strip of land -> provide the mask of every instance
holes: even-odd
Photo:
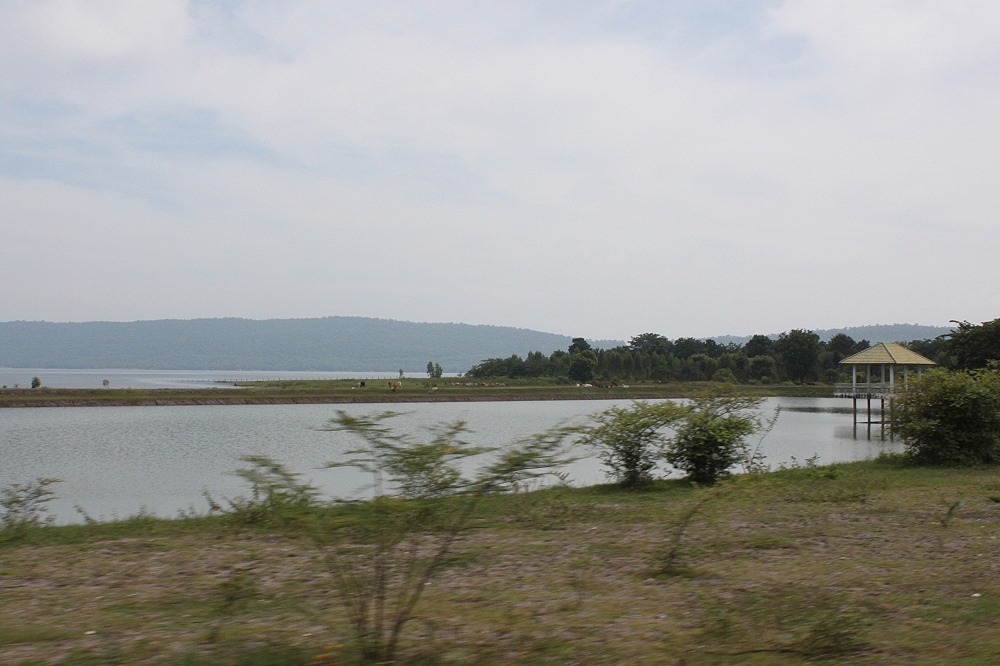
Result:
[[[394,403],[542,400],[593,400],[685,398],[709,389],[728,385],[707,382],[653,383],[630,385],[546,385],[497,382],[433,381],[405,380],[395,389],[387,382],[371,382],[362,387],[357,380],[316,380],[312,381],[265,381],[227,384],[218,388],[182,389],[106,389],[8,388],[0,389],[0,407],[151,406],[194,405]],[[765,397],[832,397],[832,386],[780,384],[776,385],[744,385],[736,387],[740,392]]]

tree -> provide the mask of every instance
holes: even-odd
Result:
[[[712,376],[712,381],[716,382],[734,384],[738,383],[737,377],[731,369],[727,368],[718,368]]]
[[[749,468],[759,464],[746,442],[746,437],[762,430],[769,430],[777,416],[765,425],[755,411],[761,403],[761,399],[733,394],[717,393],[697,397],[687,407],[685,416],[672,437],[667,441],[663,457],[672,466],[687,473],[688,478],[697,483],[709,484],[728,474],[730,469],[742,462]]]
[[[675,339],[673,353],[679,359],[684,360],[696,354],[702,353],[706,353],[707,347],[705,342],[696,338],[687,337]]]
[[[525,376],[527,370],[525,363],[518,355],[515,354],[506,359],[498,358],[486,359],[469,370],[465,375],[475,378],[489,378],[506,377],[513,378]]]
[[[973,325],[966,321],[959,322],[953,321],[958,326],[951,333],[947,334],[947,350],[954,359],[955,367],[959,369],[974,369],[987,367],[990,361],[1000,361],[1000,318],[977,325]]]
[[[769,383],[774,381],[777,375],[777,368],[774,357],[769,355],[763,356],[756,356],[749,358],[748,365],[748,375],[750,379],[762,383]]]
[[[570,355],[586,351],[590,351],[592,349],[590,344],[582,337],[572,338],[568,351]]]
[[[842,333],[838,333],[831,338],[827,344],[828,349],[833,353],[833,362],[838,363],[843,359],[856,353],[862,350],[868,346],[859,348],[858,343],[849,335]]]
[[[955,363],[948,350],[949,342],[950,342],[946,336],[939,336],[932,339],[918,340],[910,341],[906,346],[910,349],[939,364],[939,366],[947,368],[955,368]]]
[[[975,465],[1000,462],[1000,370],[953,371],[934,369],[923,373],[911,380],[909,388],[896,399],[892,413],[892,432],[903,439],[907,454],[917,464]]]
[[[788,377],[798,384],[815,379],[821,346],[818,335],[810,331],[795,329],[789,332],[781,334],[776,344],[776,348],[780,355],[783,366]]]
[[[664,428],[682,418],[686,413],[686,408],[676,403],[667,401],[654,403],[635,401],[628,407],[613,406],[590,416],[596,424],[585,429],[578,442],[596,450],[601,461],[609,470],[609,474],[619,484],[626,487],[635,487],[647,483],[653,479],[653,472],[662,454],[662,449],[666,439]]]
[[[525,375],[529,377],[540,377],[545,375],[549,370],[550,363],[548,358],[540,351],[529,352],[524,362],[524,367]]]
[[[41,381],[39,377],[36,376],[32,378],[31,383],[31,388],[34,389],[39,388],[41,385]]]
[[[629,347],[632,351],[647,355],[652,353],[667,354],[672,352],[673,346],[669,339],[661,335],[653,333],[644,333],[630,338]]]
[[[753,336],[743,347],[743,352],[747,357],[766,356],[774,354],[775,350],[775,345],[773,340],[767,336],[758,334]]]
[[[428,361],[426,369],[429,378],[436,379],[440,379],[443,374],[443,370],[440,364]]]
[[[570,355],[570,362],[568,372],[569,378],[580,383],[588,383],[592,381],[595,375],[595,371],[597,366],[597,359],[596,355],[593,351],[589,349],[580,353],[575,353]]]

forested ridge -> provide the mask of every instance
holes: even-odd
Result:
[[[218,318],[124,322],[57,322],[23,321],[0,322],[0,367],[255,370],[393,371],[422,372],[431,361],[448,373],[464,372],[491,359],[531,358],[537,372],[539,349],[547,360],[551,350],[567,350],[574,339],[570,336],[511,327],[449,323],[419,323],[377,318],[332,316],[320,318],[255,320],[236,318]],[[929,339],[949,329],[937,327],[894,324],[815,332],[824,341],[842,331],[861,341]],[[718,359],[720,352],[745,345],[751,338],[719,337],[718,341],[678,338],[674,355],[685,362],[701,353]],[[627,344],[619,340],[589,340],[589,344],[609,363]],[[691,363],[702,363],[696,358],[676,369],[686,377],[703,375],[713,365],[703,363],[695,374],[690,369]],[[515,376],[526,376],[515,368]],[[759,377],[765,370],[756,368]]]
[[[834,382],[845,379],[847,370],[839,365],[842,360],[867,348],[876,342],[900,342],[945,367],[962,367],[971,339],[979,347],[996,348],[993,331],[1000,328],[996,321],[975,326],[966,322],[956,322],[956,330],[914,326],[869,327],[857,329],[898,335],[907,327],[910,334],[930,333],[935,337],[858,340],[842,331],[824,340],[817,332],[797,329],[775,336],[753,335],[742,343],[732,341],[721,343],[713,339],[680,338],[672,340],[655,333],[644,333],[633,337],[628,343],[604,349],[581,338],[574,338],[568,348],[556,350],[548,354],[535,350],[523,358],[517,355],[486,359],[471,368],[466,375],[476,378],[502,377],[600,383],[706,381],[765,384],[781,382]]]

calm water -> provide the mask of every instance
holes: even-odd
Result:
[[[241,371],[221,370],[176,371],[172,370],[92,369],[62,369],[0,368],[0,386],[29,388],[34,377],[38,377],[46,388],[102,388],[106,378],[111,388],[192,388],[218,386],[225,389],[230,386],[219,382],[240,380],[245,381],[283,379],[398,379],[398,371],[374,372]],[[426,378],[426,374],[410,373],[413,378]]]
[[[356,414],[378,413],[388,406],[370,405],[245,405],[237,406],[106,407],[0,409],[0,487],[45,476],[64,480],[55,487],[60,499],[50,505],[60,522],[81,521],[76,504],[98,519],[124,518],[143,509],[166,517],[191,507],[200,512],[208,508],[202,494],[206,489],[216,498],[245,494],[245,483],[230,473],[240,466],[240,455],[262,454],[283,462],[330,496],[348,496],[366,481],[348,469],[324,470],[323,465],[337,458],[338,452],[355,442],[348,434],[318,431],[340,409]],[[898,445],[881,439],[877,429],[870,433],[865,425],[853,426],[849,400],[827,399],[769,399],[763,407],[769,410],[780,404],[783,410],[774,429],[761,446],[770,466],[817,455],[821,464],[870,458],[885,450],[896,450]],[[417,433],[425,426],[463,418],[475,432],[468,439],[486,445],[501,445],[561,423],[584,423],[586,415],[615,403],[601,401],[544,401],[487,403],[439,403],[396,406],[411,412],[394,420],[400,431]],[[604,482],[604,470],[592,457],[574,462],[567,470],[575,486]]]

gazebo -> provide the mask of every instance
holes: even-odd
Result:
[[[898,343],[879,343],[840,361],[840,366],[851,366],[852,382],[835,385],[835,397],[851,397],[854,402],[854,416],[857,423],[857,399],[862,398],[867,399],[868,423],[874,423],[871,419],[871,402],[873,398],[881,400],[881,411],[884,412],[886,398],[891,399],[897,389],[899,378],[897,368],[902,370],[902,387],[905,391],[911,367],[918,371],[937,364],[936,363]],[[862,372],[864,381],[859,380]]]

